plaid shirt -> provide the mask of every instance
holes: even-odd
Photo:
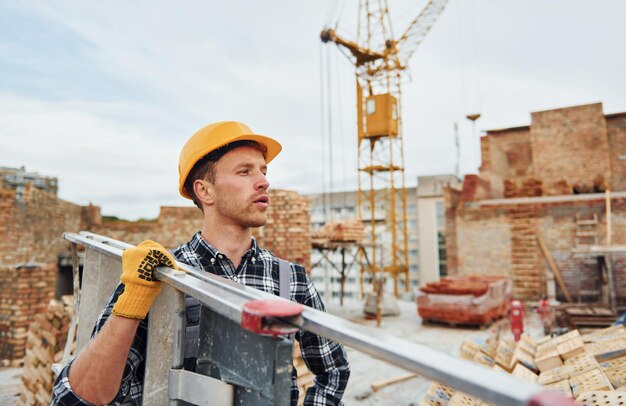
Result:
[[[252,246],[244,255],[239,266],[236,270],[231,260],[205,241],[198,231],[189,242],[180,246],[172,252],[179,261],[194,267],[279,296],[278,262],[274,254],[258,247],[256,240],[252,238]],[[315,376],[314,385],[307,390],[304,402],[306,406],[342,405],[341,399],[350,374],[349,366],[344,348],[339,344],[306,331],[300,331],[295,335],[300,344],[303,359],[309,369]],[[147,330],[147,317],[140,324],[129,354],[120,389],[116,398],[111,404],[120,404],[126,400],[132,404],[141,405],[144,374]],[[303,268],[296,264],[291,264],[291,277],[290,292],[291,300],[322,311],[326,310],[317,291]],[[65,367],[55,383],[52,395],[52,404],[65,405],[89,404],[74,394],[69,384],[68,375],[71,363]],[[94,335],[100,330],[111,313],[113,307],[124,286],[120,283],[94,327]],[[296,371],[294,367],[292,376],[291,405],[297,404],[298,392],[296,381]]]

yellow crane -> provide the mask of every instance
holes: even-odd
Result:
[[[358,215],[360,220],[369,219],[371,226],[368,241],[371,245],[372,272],[384,271],[391,275],[394,281],[394,293],[398,296],[398,277],[404,274],[405,290],[409,289],[407,219],[401,108],[401,83],[408,61],[418,46],[423,40],[447,4],[448,0],[429,0],[418,16],[412,20],[405,32],[396,40],[393,35],[387,0],[360,0],[356,42],[342,38],[332,28],[325,28],[321,33],[321,39],[324,43],[331,42],[350,52],[349,56],[356,69],[358,152]],[[377,223],[383,223],[389,239],[377,233]],[[382,269],[377,264],[382,263]]]

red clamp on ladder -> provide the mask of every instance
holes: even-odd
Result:
[[[258,334],[275,336],[292,334],[300,330],[297,326],[291,325],[287,319],[293,319],[299,316],[305,308],[302,305],[284,300],[253,300],[245,303],[242,307],[241,327],[245,329]]]

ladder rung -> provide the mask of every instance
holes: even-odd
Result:
[[[576,236],[579,237],[598,237],[598,233],[597,232],[587,231],[577,231]]]
[[[597,225],[598,223],[597,219],[593,219],[595,220],[577,220],[577,225]]]

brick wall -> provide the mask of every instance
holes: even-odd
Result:
[[[486,136],[481,138],[482,160],[482,164],[480,170],[480,176],[490,182],[491,186],[491,192],[488,198],[500,198],[505,197],[504,182],[521,183],[532,175],[532,151],[529,134],[529,126],[500,130],[489,131]]]
[[[599,191],[603,191],[610,182],[609,147],[606,122],[602,109],[602,103],[532,113],[532,123],[530,133],[533,155],[533,170],[536,176],[544,182],[544,195],[562,195],[562,187],[558,184],[565,179],[573,187],[588,193],[594,191],[594,187]]]
[[[457,230],[457,218],[456,213],[460,200],[460,192],[450,187],[444,187],[443,190],[445,214],[445,225],[446,263],[447,275],[458,275],[458,253]]]
[[[28,327],[35,315],[45,311],[50,300],[54,296],[56,269],[54,265],[44,266],[37,265],[20,267],[0,266],[0,359],[19,359],[24,358]]]
[[[0,189],[0,359],[19,359],[23,357],[27,329],[35,314],[45,309],[56,290],[57,264],[59,254],[69,251],[70,243],[60,238],[63,232],[91,231],[135,244],[147,239],[158,241],[168,248],[173,248],[189,240],[193,234],[202,228],[202,212],[194,207],[162,207],[158,219],[151,221],[119,221],[103,222],[97,206],[79,206],[57,198],[55,193],[40,190],[27,184],[21,199],[16,199],[15,190]],[[273,251],[279,256],[290,261],[299,263],[309,270],[311,249],[309,201],[295,191],[271,190],[267,225],[260,229],[252,230],[262,247]],[[10,264],[22,264],[28,262],[43,264],[32,267],[15,267]]]
[[[606,244],[606,220],[604,199],[538,204],[532,208],[505,202],[509,198],[551,196],[565,196],[602,192],[609,187],[614,191],[626,191],[626,113],[604,115],[601,103],[531,113],[531,126],[488,131],[481,139],[482,164],[479,175],[466,175],[460,195],[446,194],[446,242],[450,273],[484,273],[488,269],[511,275],[520,295],[536,298],[544,292],[546,264],[542,254],[538,253],[537,241],[532,241],[532,235],[538,232],[562,270],[566,285],[574,296],[583,291],[592,291],[599,282],[597,258],[572,257],[572,249],[576,247],[576,216],[589,217],[595,214],[598,219],[599,244]],[[612,199],[613,244],[626,244],[626,211],[624,199]],[[624,267],[614,265],[616,293],[622,304],[626,295]],[[504,199],[499,205],[480,205],[479,200]],[[508,210],[508,225],[504,219],[503,210]],[[616,254],[616,265],[625,260]]]
[[[27,183],[24,193],[24,198],[20,200],[15,200],[15,190],[0,190],[0,264],[9,265],[29,262],[42,263],[56,263],[58,254],[68,249],[70,244],[60,238],[64,231],[78,231],[89,226],[85,221],[90,216],[84,215],[83,211],[88,209],[57,198],[55,194],[37,189]]]
[[[275,190],[270,192],[271,209],[268,213],[268,222],[264,227],[255,231],[255,235],[258,239],[261,246],[274,252],[277,256],[302,265],[310,272],[311,237],[310,224],[310,201],[293,191]]]
[[[536,267],[528,270],[530,278],[523,279],[525,272],[513,271],[515,261],[512,254],[515,249],[512,240],[520,228],[513,214],[527,209],[534,212],[534,227],[541,237],[563,276],[566,285],[572,296],[576,299],[581,295],[583,300],[597,301],[598,296],[590,293],[600,284],[597,257],[573,255],[572,251],[576,246],[576,215],[588,218],[595,214],[598,220],[596,229],[600,244],[606,244],[606,209],[605,200],[601,197],[595,200],[551,203],[517,204],[506,204],[474,207],[470,204],[451,205],[446,215],[454,221],[446,224],[446,233],[449,264],[456,266],[455,274],[492,273],[510,275],[517,272],[520,277],[513,281],[523,299],[536,299],[544,293],[546,272],[549,268],[537,245],[531,254],[537,258]],[[614,245],[626,245],[626,198],[612,199],[612,239]],[[614,287],[619,305],[626,305],[626,254],[613,254]],[[528,282],[538,280],[540,285],[535,285],[536,292],[524,291],[517,280],[524,281],[524,287],[530,286]],[[561,291],[557,286],[558,297],[564,298]]]
[[[626,190],[626,113],[619,113],[621,114],[607,115],[607,127],[610,149],[611,186],[611,190]]]
[[[487,274],[510,275],[511,264],[510,245],[511,238],[508,218],[506,210],[490,210],[478,209],[464,209],[456,213],[456,221],[457,231],[456,236],[457,248],[456,268],[457,274]]]

